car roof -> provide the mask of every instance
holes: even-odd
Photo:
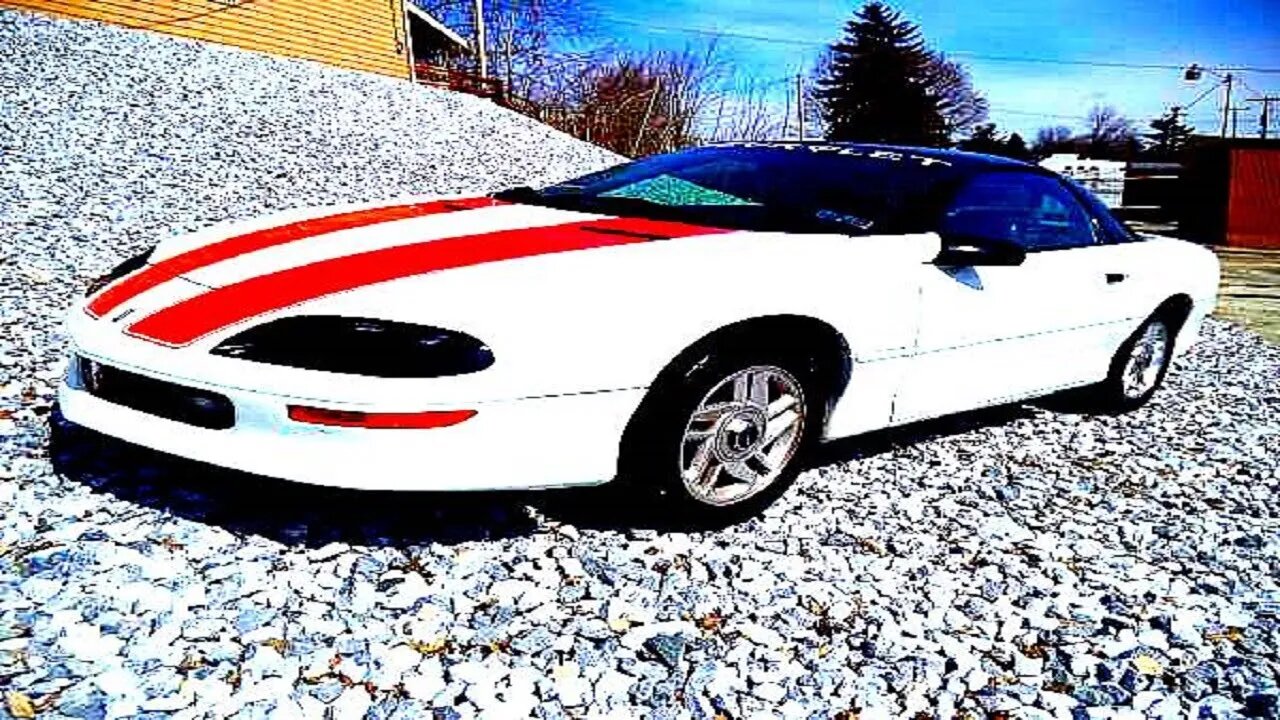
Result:
[[[1044,170],[1037,165],[1006,157],[948,149],[897,145],[820,140],[771,140],[745,142],[733,141],[714,143],[706,147],[741,147],[791,149],[798,147],[827,148],[836,147],[846,150],[866,152],[896,152],[918,157],[943,161],[956,168],[970,172],[988,169],[1017,169],[1037,171]]]

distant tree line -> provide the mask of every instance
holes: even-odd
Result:
[[[625,155],[640,156],[726,138],[758,140],[787,136],[796,125],[792,95],[781,109],[777,99],[785,93],[749,76],[724,60],[714,40],[675,51],[623,49],[600,35],[593,4],[576,0],[484,0],[490,75],[504,82],[511,105],[575,135]],[[1006,133],[988,120],[989,107],[964,66],[928,46],[920,28],[881,0],[870,0],[844,24],[841,36],[818,56],[806,87],[806,136],[837,140],[948,147],[1034,161],[1062,151],[1100,159],[1175,159],[1195,137],[1175,109],[1150,123],[1150,132],[1141,133],[1111,106],[1094,106],[1081,120],[1085,131],[1079,134],[1064,126],[1042,127],[1030,142],[1017,133]],[[454,27],[473,27],[474,0],[415,0]],[[460,68],[476,70],[476,56],[462,55],[449,60]]]
[[[1179,109],[1173,108],[1149,123],[1150,132],[1139,133],[1130,122],[1110,106],[1094,106],[1083,119],[1087,131],[1078,135],[1065,126],[1041,127],[1031,148],[1031,157],[1042,158],[1055,153],[1068,153],[1095,159],[1169,161],[1179,160],[1185,150],[1199,141],[1193,128],[1184,122]]]

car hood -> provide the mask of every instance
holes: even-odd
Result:
[[[296,212],[218,227],[163,242],[154,252],[147,267],[107,286],[86,303],[88,315],[119,325],[126,334],[162,345],[180,347],[251,320],[332,296],[460,269],[550,255],[669,240],[726,234],[722,229],[632,217],[613,217],[477,198],[458,197]]]
[[[486,197],[448,197],[418,201],[408,200],[390,204],[309,209],[304,213],[288,213],[217,226],[199,232],[170,238],[158,244],[148,263],[153,265],[195,256],[188,267],[182,268],[181,277],[209,288],[219,288],[260,276],[340,258],[439,241],[474,237],[504,231],[551,227],[602,218],[601,216],[536,206],[505,203]]]

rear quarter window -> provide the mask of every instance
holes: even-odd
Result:
[[[1114,216],[1110,209],[1099,198],[1086,188],[1074,180],[1067,178],[1063,178],[1064,182],[1069,185],[1089,211],[1092,217],[1100,239],[1108,243],[1118,243],[1139,241],[1143,239],[1126,224]]]

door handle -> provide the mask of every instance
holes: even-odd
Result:
[[[1128,275],[1124,273],[1106,273],[1105,277],[1107,284],[1116,284],[1122,282],[1127,279]]]

